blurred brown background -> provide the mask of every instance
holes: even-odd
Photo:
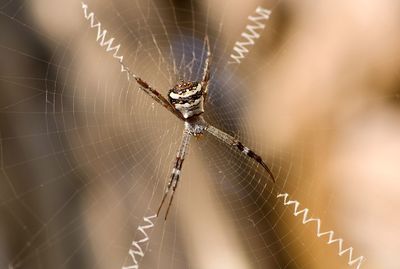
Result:
[[[150,236],[150,244],[139,268],[347,268],[348,256],[338,257],[338,247],[316,237],[314,225],[305,225],[275,198],[277,193],[286,192],[322,220],[322,231],[332,230],[345,240],[345,247],[354,247],[353,257],[364,255],[367,259],[361,268],[400,268],[397,256],[400,249],[400,170],[397,163],[400,158],[399,68],[400,62],[400,2],[396,1],[198,1],[162,0],[108,1],[103,0],[86,2],[102,24],[121,45],[121,52],[132,69],[165,94],[178,78],[198,79],[204,57],[203,38],[208,32],[214,55],[208,118],[217,126],[238,137],[265,156],[277,178],[276,186],[272,184],[255,164],[209,137],[197,141],[193,139],[171,214],[167,222],[158,221]],[[32,1],[2,0],[0,7],[0,268],[120,268],[127,255],[131,241],[141,236],[136,230],[143,222],[143,217],[154,213],[170,173],[171,165],[180,141],[182,126],[128,82],[110,53],[106,53],[96,42],[96,33],[84,18],[80,1]],[[227,65],[233,46],[249,22],[247,18],[258,6],[273,9],[272,16],[260,38],[240,65]]]

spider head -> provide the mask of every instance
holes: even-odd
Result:
[[[202,114],[204,111],[204,104],[203,106],[204,101],[203,90],[200,82],[184,81],[180,80],[169,92],[168,95],[169,101],[175,108],[177,110],[182,114],[185,119],[189,118],[193,116]]]

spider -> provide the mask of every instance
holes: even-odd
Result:
[[[174,194],[178,185],[183,164],[188,148],[191,136],[197,137],[202,136],[206,131],[228,145],[236,148],[241,152],[258,162],[266,171],[274,183],[275,179],[271,171],[262,158],[251,149],[245,146],[238,140],[232,136],[211,125],[205,121],[202,115],[205,111],[204,104],[207,98],[210,75],[211,51],[208,37],[206,35],[205,40],[207,51],[207,55],[201,81],[186,81],[180,80],[168,93],[168,100],[146,82],[142,79],[134,74],[121,62],[121,64],[131,77],[133,77],[143,91],[174,115],[184,123],[184,129],[181,143],[177,153],[175,163],[171,173],[171,177],[166,187],[164,194],[157,211],[158,216],[169,192],[172,191],[164,219],[166,220],[174,197]]]

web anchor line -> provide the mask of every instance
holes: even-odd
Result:
[[[277,198],[284,198],[283,204],[286,206],[294,205],[294,211],[293,215],[296,216],[303,215],[302,223],[305,224],[312,222],[315,222],[317,226],[316,233],[318,238],[327,235],[328,237],[327,245],[331,244],[338,243],[338,255],[341,256],[347,252],[348,252],[348,265],[351,266],[356,265],[356,269],[359,269],[365,260],[365,256],[360,256],[357,258],[353,258],[353,246],[343,250],[343,244],[344,240],[342,238],[338,238],[334,239],[334,231],[321,232],[321,220],[318,218],[312,218],[308,216],[309,210],[310,209],[306,208],[299,210],[300,204],[297,200],[288,200],[289,193],[285,193],[283,194],[277,194]]]
[[[151,215],[153,216],[144,217],[143,219],[146,224],[142,225],[139,226],[137,230],[142,233],[143,236],[144,237],[136,241],[133,241],[129,250],[129,255],[132,261],[132,265],[123,266],[122,269],[138,269],[139,267],[139,260],[143,258],[145,254],[144,247],[147,247],[149,241],[149,237],[145,230],[150,229],[154,227],[154,222],[151,220],[157,217],[157,215]]]

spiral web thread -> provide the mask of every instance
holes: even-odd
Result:
[[[261,31],[265,29],[265,24],[261,23],[262,20],[269,20],[272,12],[268,9],[258,6],[255,11],[255,15],[248,16],[248,20],[255,24],[246,25],[245,31],[240,34],[247,41],[243,42],[237,41],[234,46],[233,52],[229,57],[235,61],[228,61],[228,64],[240,64],[245,59],[246,55],[250,52],[248,46],[255,46],[255,40],[261,37]],[[338,243],[338,255],[341,256],[348,252],[348,266],[356,265],[356,269],[360,269],[362,264],[365,260],[364,255],[357,258],[353,258],[353,247],[343,249],[344,240],[341,238],[334,239],[334,231],[321,232],[321,219],[308,217],[309,209],[305,208],[299,211],[300,203],[296,200],[288,200],[289,193],[277,194],[277,198],[283,198],[283,204],[286,206],[294,205],[294,209],[293,216],[303,215],[302,223],[306,224],[311,222],[315,222],[317,227],[316,230],[317,237],[328,236],[327,245]],[[102,29],[100,21],[96,20],[94,12],[88,12],[88,5],[82,2],[82,7],[85,19],[89,21],[91,28],[97,29],[97,33],[96,40],[101,47],[105,48],[106,52],[112,53],[112,56],[121,64],[121,72],[126,72],[128,81],[131,75],[137,77],[123,64],[123,56],[119,54],[120,44],[114,44],[115,38],[113,37],[107,39],[107,30]],[[154,227],[154,223],[151,219],[155,219],[158,215],[152,215],[143,218],[145,225],[139,225],[137,229],[144,237],[138,240],[133,240],[128,253],[134,265],[122,266],[122,269],[139,269],[139,260],[144,257],[146,248],[149,243],[149,236],[146,231]]]

